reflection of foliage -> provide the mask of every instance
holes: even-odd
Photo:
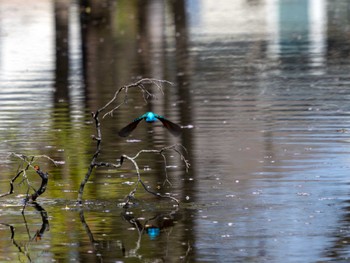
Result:
[[[14,193],[14,183],[22,174],[22,178],[23,177],[19,184],[26,183],[27,185],[27,190],[26,197],[25,201],[35,201],[39,196],[45,192],[48,182],[48,174],[42,171],[38,165],[34,165],[35,161],[40,158],[44,158],[49,160],[54,163],[56,162],[46,155],[32,156],[26,156],[22,154],[11,153],[11,155],[21,160],[20,165],[16,174],[10,181],[10,190],[6,193],[0,195],[0,198]],[[33,169],[40,177],[42,181],[40,187],[36,190],[32,185],[28,177],[27,173],[29,169]],[[29,195],[30,189],[34,190],[34,194]]]
[[[21,259],[21,255],[24,255],[26,259],[30,262],[32,262],[32,258],[31,258],[29,249],[30,245],[33,241],[37,242],[41,240],[45,232],[49,230],[49,226],[48,215],[44,208],[39,205],[38,203],[34,202],[30,203],[35,209],[36,211],[40,212],[41,219],[42,221],[41,228],[34,233],[33,237],[30,233],[30,230],[28,226],[24,212],[24,209],[22,212],[23,217],[23,221],[25,225],[26,231],[28,235],[28,241],[23,244],[22,242],[18,242],[15,238],[16,231],[14,226],[10,224],[4,223],[0,223],[0,225],[2,225],[8,227],[10,231],[10,237],[13,245],[18,249],[19,255],[19,261],[23,261]]]
[[[165,180],[169,182],[167,177],[166,168],[166,158],[164,154],[165,151],[174,151],[179,154],[180,158],[185,164],[187,170],[189,167],[189,163],[185,158],[181,151],[184,147],[180,145],[174,145],[157,150],[140,150],[133,158],[126,155],[122,155],[118,163],[114,163],[98,162],[97,159],[100,154],[102,141],[101,123],[99,119],[100,114],[104,114],[102,118],[108,116],[112,116],[115,111],[128,102],[128,91],[135,88],[140,90],[146,103],[151,98],[157,97],[151,90],[154,85],[158,91],[163,94],[162,85],[167,84],[172,85],[172,83],[164,80],[150,79],[146,78],[122,87],[117,90],[114,95],[113,98],[102,107],[91,114],[94,121],[96,130],[96,135],[91,136],[96,142],[96,149],[94,155],[93,155],[87,172],[80,186],[78,196],[78,201],[81,205],[84,188],[90,177],[95,167],[108,167],[117,169],[122,166],[124,159],[126,159],[132,162],[136,170],[138,180],[135,188],[131,191],[127,197],[125,206],[128,206],[130,200],[134,195],[140,183],[146,191],[161,198],[169,198],[178,203],[178,200],[168,195],[164,195],[150,191],[141,178],[138,165],[136,160],[141,153],[156,153],[162,155],[165,165]],[[121,102],[118,102],[119,95],[124,94],[124,96]]]

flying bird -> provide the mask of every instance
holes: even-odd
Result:
[[[152,112],[147,112],[141,116],[132,121],[132,122],[120,130],[118,134],[122,137],[127,137],[137,126],[143,119],[148,123],[152,123],[158,120],[160,120],[165,128],[169,130],[169,132],[175,136],[179,136],[180,135],[182,131],[180,126],[168,120],[162,116],[159,115]]]

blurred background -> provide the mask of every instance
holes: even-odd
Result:
[[[83,0],[79,1],[57,0],[0,0],[0,166],[1,170],[0,193],[8,192],[9,181],[17,172],[20,160],[9,156],[10,152],[32,155],[47,155],[60,163],[57,167],[42,158],[37,163],[50,174],[48,189],[38,200],[39,207],[30,205],[22,217],[22,199],[26,192],[25,184],[15,184],[15,194],[0,199],[0,261],[71,262],[306,262],[347,261],[349,256],[349,168],[350,32],[350,3],[346,0],[223,0],[219,1],[203,0]],[[123,154],[133,155],[142,149],[156,149],[176,143],[184,145],[188,151],[186,157],[192,165],[189,174],[176,154],[169,154],[167,166],[171,185],[164,185],[164,164],[161,155],[142,155],[138,161],[145,181],[153,189],[172,194],[181,201],[180,208],[175,208],[171,202],[159,200],[139,189],[137,193],[138,205],[126,211],[118,205],[133,187],[136,180],[135,170],[130,163],[117,170],[102,168],[94,172],[84,192],[84,208],[76,207],[77,191],[90,163],[96,147],[90,136],[96,132],[90,114],[107,103],[118,88],[143,78],[157,78],[173,82],[174,86],[164,85],[164,94],[146,104],[140,92],[130,90],[129,101],[114,114],[101,120],[103,139],[102,151],[99,160],[113,162]],[[150,125],[143,123],[127,138],[118,137],[118,131],[131,121],[147,111],[153,111],[183,126],[183,134],[176,139],[158,124]],[[28,175],[35,188],[41,183],[33,172]],[[146,225],[157,230],[153,232],[141,227]]]

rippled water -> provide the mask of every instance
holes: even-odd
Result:
[[[14,152],[29,155],[45,155],[59,162],[56,167],[46,158],[37,159],[37,164],[50,173],[47,191],[39,197],[37,205],[28,205],[22,215],[23,200],[27,190],[25,181],[15,185],[15,193],[0,199],[0,261],[67,262],[319,262],[348,260],[349,146],[349,39],[349,4],[345,1],[223,1],[219,6],[213,1],[177,1],[173,3],[158,1],[109,1],[104,4],[79,9],[75,3],[69,5],[59,1],[29,1],[27,9],[19,9],[20,0],[0,2],[0,111],[1,165],[0,194],[9,191],[9,181],[19,169],[20,160],[8,154]],[[121,169],[99,168],[94,172],[85,188],[83,206],[76,206],[78,190],[96,148],[91,136],[96,133],[90,113],[108,102],[120,86],[134,82],[143,76],[172,81],[175,85],[164,85],[165,95],[146,103],[138,90],[130,90],[128,102],[111,116],[101,119],[102,139],[100,161],[113,162],[123,154],[132,156],[142,149],[157,149],[179,142],[187,148],[186,157],[191,164],[188,174],[176,153],[167,154],[167,170],[171,185],[164,183],[164,165],[162,156],[144,153],[138,160],[141,175],[147,185],[164,193],[170,193],[182,202],[178,208],[170,200],[160,200],[139,188],[136,193],[136,205],[126,210],[121,204],[136,182],[135,168],[127,161]],[[158,124],[150,125],[142,122],[129,138],[118,137],[117,132],[129,122],[146,111],[154,111],[183,126],[183,134],[177,139]],[[36,189],[41,182],[33,171],[27,174]]]

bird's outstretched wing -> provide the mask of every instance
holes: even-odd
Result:
[[[127,137],[137,126],[139,123],[143,118],[143,116],[140,117],[136,119],[132,122],[123,128],[118,132],[119,136],[123,137]]]
[[[178,125],[168,120],[161,116],[157,116],[157,117],[162,123],[165,128],[169,130],[169,132],[175,136],[179,136],[182,132],[182,128]]]

